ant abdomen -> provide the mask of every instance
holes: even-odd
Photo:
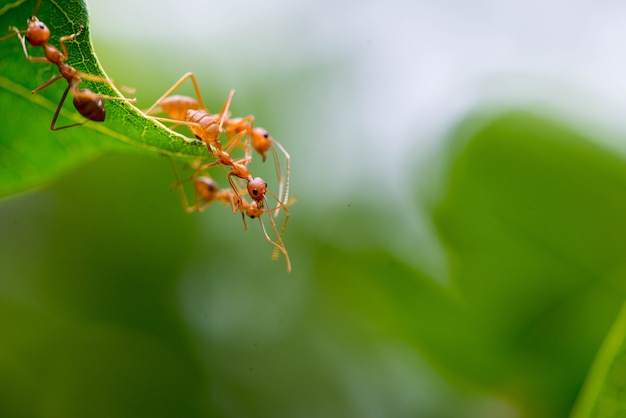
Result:
[[[216,182],[212,179],[204,176],[199,176],[194,182],[194,187],[196,194],[201,197],[204,201],[209,202],[215,200],[219,191],[219,188]]]
[[[199,110],[199,105],[197,101],[191,97],[185,96],[174,95],[163,99],[160,103],[162,111],[171,117],[171,118],[179,120],[185,120],[188,110]]]
[[[105,121],[106,113],[104,105],[99,95],[90,90],[86,89],[84,90],[80,90],[74,95],[73,103],[78,112],[83,116],[89,120],[99,122]]]

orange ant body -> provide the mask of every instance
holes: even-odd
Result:
[[[233,178],[236,177],[246,181],[249,195],[262,207],[267,189],[267,183],[259,177],[253,178],[246,166],[252,158],[234,160],[229,153],[237,143],[233,141],[225,152],[218,137],[222,131],[222,124],[235,92],[232,89],[220,115],[214,116],[204,110],[203,101],[200,105],[194,106],[192,98],[177,99],[181,96],[170,96],[171,92],[181,83],[177,83],[174,87],[169,90],[145,112],[148,116],[157,106],[161,105],[162,110],[167,109],[175,119],[156,117],[152,118],[165,122],[187,125],[196,138],[205,142],[208,150],[217,161],[203,165],[196,170],[196,174],[209,168],[218,165],[230,167],[228,178],[233,191],[238,194],[238,188]],[[188,73],[196,86],[195,78],[192,73]],[[177,100],[167,100],[173,98]]]
[[[279,182],[279,197],[287,203],[289,195],[290,167],[290,156],[281,144],[272,138],[265,129],[258,127],[253,127],[254,120],[254,116],[251,115],[246,117],[232,119],[228,118],[224,120],[223,124],[227,137],[231,137],[231,141],[238,142],[241,136],[247,136],[252,143],[252,147],[261,155],[263,161],[265,162],[268,151],[272,152],[276,168],[277,175]],[[286,161],[286,179],[283,175],[278,153],[276,149],[277,147],[285,157]],[[249,149],[248,145],[245,149]]]
[[[279,184],[279,200],[283,203],[288,202],[290,170],[290,157],[286,150],[263,129],[253,127],[254,116],[233,119],[229,118],[228,112],[235,90],[231,91],[222,109],[219,114],[212,115],[207,111],[194,74],[190,72],[184,75],[153,104],[145,113],[149,115],[155,112],[156,108],[160,106],[161,110],[169,116],[169,118],[154,118],[161,121],[172,123],[176,126],[182,124],[187,125],[195,136],[206,143],[212,155],[226,165],[232,165],[227,161],[231,158],[228,153],[243,141],[245,149],[245,158],[239,161],[242,165],[246,165],[251,161],[250,142],[252,146],[262,157],[265,162],[268,150],[272,151],[274,158]],[[191,79],[197,99],[188,96],[171,95],[187,78]],[[284,178],[276,147],[280,150],[287,160],[287,174]],[[222,151],[222,146],[218,139],[220,132],[224,132],[229,140],[225,147],[226,151]],[[235,173],[233,168],[233,175],[244,178]]]
[[[263,202],[268,200],[265,196],[261,201],[253,197],[252,202],[248,202],[242,195],[241,191],[230,189],[220,189],[216,182],[211,178],[204,176],[194,176],[188,180],[193,180],[194,188],[194,204],[189,204],[175,168],[172,161],[172,164],[177,181],[176,186],[178,188],[184,208],[187,212],[202,211],[214,203],[218,201],[224,204],[230,204],[233,213],[241,212],[245,229],[247,229],[246,216],[252,219],[258,218],[262,228],[265,238],[269,242],[275,247],[271,258],[275,260],[278,258],[278,252],[282,252],[286,260],[288,272],[291,272],[291,265],[288,253],[282,239],[289,217],[289,212],[281,201],[277,203],[285,211],[285,219],[281,227],[279,232],[273,218],[269,216],[270,224],[277,238],[275,242],[268,233],[261,217],[263,213],[271,211],[264,208]]]
[[[74,39],[82,33],[84,27],[81,25],[76,33],[58,38],[61,51],[48,43],[50,36],[50,29],[36,17],[41,1],[39,0],[33,14],[27,21],[27,29],[23,31],[14,26],[8,27],[12,33],[0,39],[0,42],[16,35],[20,40],[26,58],[32,62],[46,62],[56,65],[61,75],[54,76],[48,81],[32,91],[34,95],[62,78],[67,80],[68,84],[57,107],[49,129],[58,130],[81,125],[86,122],[72,124],[60,127],[55,126],[61,108],[70,89],[74,97],[73,103],[78,112],[88,120],[100,122],[105,120],[106,113],[102,100],[117,100],[133,102],[137,100],[109,96],[96,93],[88,89],[79,89],[82,79],[97,82],[110,83],[110,80],[80,72],[71,66],[64,63],[69,55],[65,42]],[[27,52],[26,40],[32,47],[43,47],[44,57],[33,57]]]

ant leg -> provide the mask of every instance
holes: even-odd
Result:
[[[62,57],[61,57],[60,61],[65,61],[68,57],[68,52],[66,47],[65,44],[66,41],[72,40],[81,34],[85,26],[81,25],[80,26],[78,32],[75,33],[71,35],[63,36],[59,38],[59,43],[62,49],[63,53]]]
[[[232,189],[234,190],[237,195],[239,199],[243,199],[242,198],[237,186],[234,181],[233,177],[234,175],[232,171],[229,173],[228,174],[228,180],[230,184]]]
[[[222,147],[226,152],[231,153],[233,149],[237,146],[241,139],[245,137],[248,133],[244,131],[243,132],[239,132],[235,134],[235,135],[228,139],[228,142]],[[248,155],[247,149],[250,147],[246,147],[246,159],[250,159],[250,155]],[[248,141],[245,142],[248,143]]]
[[[54,127],[63,104],[66,98],[71,86],[68,84],[67,88],[66,88],[58,105],[52,120],[50,127],[50,129],[54,131],[72,127],[79,126],[85,123],[85,122],[80,123],[76,123],[60,127]]]
[[[247,138],[243,144],[246,158],[251,158],[252,151],[251,150],[251,135],[255,116],[251,115],[240,119],[235,122],[229,121],[228,127],[226,128],[227,136],[230,134],[231,136],[225,146],[228,152],[231,152],[234,147],[239,145],[241,138]]]
[[[98,92],[97,96],[101,99],[104,100],[117,101],[121,101],[131,103],[136,103],[136,98],[128,98],[111,96],[100,94]]]
[[[147,117],[159,122],[166,123],[172,123],[174,128],[180,125],[184,125],[192,127],[195,127],[200,130],[202,129],[201,125],[195,122],[187,121],[182,121],[180,120],[161,117],[151,116],[146,113]],[[187,142],[194,142],[198,140],[201,141],[203,140],[200,138],[190,139],[192,138],[186,138]],[[131,99],[134,100],[136,99]]]
[[[201,125],[195,122],[187,121],[182,121],[177,119],[173,119],[161,117],[149,116],[151,119],[156,120],[161,122],[177,124],[178,125],[182,124],[183,125],[192,126],[196,127],[201,128]]]
[[[227,99],[223,106],[223,107],[218,116],[219,120],[220,120],[219,127],[220,132],[224,131],[222,129],[223,123],[226,117],[231,103],[235,93],[235,89],[231,90]]]
[[[197,81],[194,74],[191,71],[185,74],[170,88],[149,108],[144,113],[148,115],[152,114],[155,108],[159,106],[163,100],[171,95],[177,88],[181,86],[184,81],[189,78],[192,82],[198,101],[199,107],[204,110],[206,110],[206,108],[202,97],[200,91]]]
[[[283,247],[284,249],[284,244],[282,240],[282,236],[283,236],[289,219],[290,213],[284,206],[282,207],[285,213],[285,219],[278,234],[279,240]],[[278,258],[278,252],[279,248],[275,248],[272,254],[272,259],[275,260]],[[270,215],[270,222],[272,222],[272,219]]]
[[[127,86],[119,85],[109,78],[103,77],[98,76],[81,72],[76,72],[77,76],[82,80],[85,80],[93,82],[107,84],[116,86],[122,90],[129,94],[135,94],[135,89]]]
[[[247,223],[245,217],[245,210],[243,204],[243,199],[233,178],[234,174],[233,175],[232,170],[228,175],[228,179],[231,187],[234,192],[236,193],[239,204],[239,208],[242,214],[242,220],[244,224],[244,230],[248,229]]]
[[[44,57],[31,57],[28,52],[26,44],[26,38],[23,34],[27,31],[22,31],[18,29],[18,28],[14,26],[9,26],[9,30],[14,32],[0,39],[2,41],[11,37],[17,36],[20,41],[25,56],[29,61],[34,62],[50,62]]]
[[[172,158],[169,158],[170,163],[176,179],[176,184],[172,186],[178,190],[184,210],[189,213],[196,211],[201,211],[197,200],[197,193],[195,196],[195,205],[190,205],[187,198],[186,194],[183,188],[183,183],[180,179]]]
[[[278,180],[279,180],[279,189],[278,200],[282,202],[285,206],[287,204],[289,196],[290,178],[290,156],[281,144],[274,140],[273,139],[272,144],[279,148],[283,155],[284,155],[287,162],[286,167],[286,177],[283,177],[283,175],[279,159],[278,153],[274,147],[270,147],[272,151],[274,158]],[[275,218],[278,214],[278,212],[275,212]],[[282,195],[284,190],[284,196]]]
[[[31,15],[33,16],[37,16],[37,13],[41,3],[41,0],[38,0],[38,2],[33,14]]]
[[[282,252],[286,259],[287,266],[287,270],[290,274],[291,270],[291,265],[288,253],[280,236],[278,236],[278,232],[275,224],[271,216],[269,216],[270,222],[272,225],[273,230],[277,233],[278,238],[279,242],[273,241],[267,232],[264,224],[259,215],[259,220],[263,230],[266,240],[272,244],[275,248],[272,255],[272,259],[276,260],[278,256],[278,251]]]
[[[202,172],[208,169],[217,165],[219,165],[222,163],[219,161],[215,161],[215,162],[204,164],[196,168],[196,169],[189,179],[186,181],[188,181],[196,177]]]
[[[40,86],[33,90],[32,89],[32,94],[35,94],[42,90],[46,88],[57,81],[63,78],[62,74],[57,76],[53,76],[51,79]],[[69,83],[68,86],[69,88]]]
[[[285,228],[290,216],[290,212],[288,211],[287,206],[292,204],[296,201],[284,203],[278,199],[276,195],[269,190],[265,192],[270,195],[274,199],[277,201],[277,206],[273,209],[267,211],[275,211],[275,217],[276,217],[281,208],[285,214],[285,220],[281,228],[281,232],[278,236],[282,238]],[[267,203],[267,198],[265,200]]]
[[[0,38],[0,42],[1,42],[15,36],[20,34],[21,31],[17,28],[13,26],[9,26],[8,30],[11,32],[3,37]]]
[[[229,203],[231,204],[231,208],[234,215],[238,212],[242,213],[241,214],[242,220],[244,226],[244,230],[248,230],[246,219],[246,208],[247,202],[245,202],[243,198],[237,194],[230,194],[230,198]]]

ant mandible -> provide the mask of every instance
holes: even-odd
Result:
[[[174,164],[170,159],[176,179],[175,187],[178,189],[184,209],[189,213],[197,211],[200,212],[204,210],[209,206],[218,201],[224,204],[230,205],[234,214],[240,211],[244,223],[244,227],[247,231],[247,224],[245,220],[246,214],[250,219],[258,218],[262,228],[266,240],[274,246],[274,250],[272,254],[272,259],[276,260],[280,251],[284,254],[286,260],[288,272],[291,272],[291,266],[290,259],[282,238],[284,234],[290,214],[283,203],[277,200],[279,206],[285,213],[285,219],[279,231],[272,216],[269,216],[270,223],[273,231],[277,238],[275,242],[268,233],[262,218],[262,214],[273,210],[264,209],[262,202],[255,200],[249,202],[242,196],[243,192],[231,189],[220,189],[216,182],[209,177],[194,175],[189,180],[193,180],[194,190],[194,204],[190,204],[182,187],[183,183],[179,178]]]
[[[145,113],[150,116],[159,107],[170,118],[154,118],[163,122],[172,123],[176,126],[183,124],[188,125],[193,134],[198,138],[206,142],[210,152],[218,159],[222,147],[218,140],[219,134],[223,131],[229,140],[225,146],[226,153],[230,153],[234,147],[242,142],[245,149],[245,158],[241,160],[246,164],[251,161],[250,142],[252,142],[252,146],[262,157],[264,162],[269,149],[273,154],[279,185],[279,200],[284,203],[288,202],[290,174],[290,156],[281,144],[274,140],[265,129],[253,127],[254,119],[252,115],[246,117],[233,119],[229,117],[228,110],[235,91],[231,91],[220,113],[212,116],[207,110],[194,74],[189,72],[184,75],[153,104]],[[187,96],[171,94],[187,80],[191,80],[197,99]],[[286,167],[286,177],[284,176],[276,147],[284,155],[287,162]]]
[[[0,39],[2,41],[15,36],[19,38],[26,58],[32,62],[42,62],[55,64],[59,70],[60,75],[54,76],[48,81],[32,91],[34,95],[62,78],[67,80],[68,84],[57,107],[50,126],[53,131],[81,125],[86,122],[72,124],[56,128],[56,122],[61,109],[70,89],[74,97],[73,103],[78,112],[87,119],[92,121],[101,122],[105,120],[106,113],[102,100],[119,100],[133,103],[137,100],[109,96],[96,93],[88,89],[79,89],[82,80],[106,83],[111,83],[108,79],[80,72],[71,66],[64,63],[69,55],[65,42],[74,39],[82,33],[84,27],[81,25],[76,33],[58,38],[61,51],[48,43],[50,36],[50,29],[36,16],[42,0],[39,0],[32,15],[27,21],[27,30],[21,30],[14,26],[8,27],[12,33]],[[29,54],[26,44],[27,40],[32,47],[43,47],[44,57],[34,57]]]

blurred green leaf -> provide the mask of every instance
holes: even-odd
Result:
[[[9,200],[0,205],[0,341],[0,417],[207,417],[212,403],[208,396],[209,375],[180,312],[178,284],[190,255],[189,246],[198,230],[193,217],[181,211],[177,195],[166,190],[172,174],[163,168],[164,159],[141,155],[109,153],[90,165],[77,168],[44,191]]]
[[[464,387],[506,399],[528,417],[568,417],[596,354],[620,309],[626,292],[626,275],[622,252],[626,245],[626,162],[587,137],[551,119],[520,111],[471,117],[454,131],[443,184],[430,209],[450,264],[450,282],[445,286],[386,254],[387,250],[328,252],[316,263],[319,280],[325,316],[374,340],[381,332],[409,342],[438,369]],[[346,218],[334,221],[340,234],[359,234],[357,226],[384,215],[374,214],[355,222],[353,214],[346,214]]]
[[[512,112],[499,116],[475,117],[459,127],[455,134],[455,148],[451,154],[445,193],[434,206],[433,215],[451,261],[453,294],[457,295],[465,313],[434,337],[425,338],[421,343],[434,348],[432,352],[440,364],[471,382],[518,403],[528,416],[539,417],[567,416],[596,352],[623,302],[626,277],[623,273],[623,250],[626,246],[626,163],[591,140],[560,124],[523,112]],[[409,315],[415,328],[425,326],[420,315]]]
[[[207,154],[201,141],[187,141],[183,137],[144,117],[138,109],[126,102],[106,101],[107,119],[104,123],[89,122],[83,126],[55,132],[49,129],[51,120],[66,84],[63,80],[35,95],[30,92],[59,72],[54,64],[29,62],[25,57],[17,36],[0,42],[0,105],[3,110],[0,114],[0,197],[41,185],[73,166],[111,149],[123,147],[129,151],[150,151],[181,157],[192,158]],[[47,24],[51,31],[50,44],[58,47],[58,38],[76,32],[81,24],[86,28],[76,40],[67,42],[69,57],[67,63],[83,72],[104,77],[105,73],[96,57],[91,44],[88,15],[85,3],[81,0],[63,0],[59,1],[43,1],[37,13],[40,20]],[[27,20],[35,10],[37,0],[11,2],[0,9],[0,29],[12,26],[25,29]],[[81,122],[85,120],[73,107],[69,97],[62,110],[59,122],[63,124]],[[86,87],[106,95],[121,96],[117,88],[100,83],[91,83],[84,81]],[[29,47],[29,52],[34,56],[43,56],[42,49]]]
[[[572,418],[621,417],[626,415],[626,398],[624,394],[626,390],[626,354],[626,305],[625,305],[605,341],[595,360],[586,382],[582,393],[572,414]]]

